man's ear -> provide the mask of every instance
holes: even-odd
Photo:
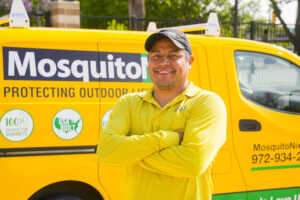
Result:
[[[192,54],[189,59],[189,71],[191,68],[191,66],[194,60],[194,56]]]

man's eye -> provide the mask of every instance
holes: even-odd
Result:
[[[151,58],[156,60],[160,58],[160,56],[159,55],[158,55],[151,56],[153,57]]]
[[[172,59],[176,59],[180,57],[177,55],[170,55],[171,60]]]

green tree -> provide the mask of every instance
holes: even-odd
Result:
[[[217,13],[221,22],[232,22],[234,13],[234,5],[228,0],[158,0],[144,0],[145,12],[145,17],[151,19],[172,19],[183,20],[182,25],[188,23],[197,23],[206,21],[210,12],[217,12]],[[88,0],[90,1],[80,0],[81,13],[82,15],[101,16],[111,16],[128,17],[129,15],[128,3],[139,2],[136,0],[113,0],[115,1],[107,0]],[[241,1],[239,12],[239,22],[248,22],[254,19],[260,6],[260,0]],[[111,28],[111,23],[124,24],[123,28],[128,30],[129,26],[128,21],[117,19],[116,18],[114,22],[110,21],[105,24],[100,25],[100,21],[96,22],[93,20],[85,23],[94,23],[93,28],[107,28],[109,23]],[[162,23],[158,23],[158,27],[162,27],[166,26]],[[170,22],[168,26],[174,26]],[[81,20],[84,24],[85,20]],[[118,28],[119,26],[113,26]],[[144,24],[145,29],[146,24]]]
[[[239,10],[239,14],[240,16],[239,20],[242,22],[258,21],[263,22],[267,22],[258,14],[262,11],[260,11],[261,7],[261,0],[252,0],[248,1],[242,0],[241,3]]]
[[[128,17],[128,4],[126,0],[79,0],[80,4],[80,14],[84,16],[101,16],[112,17],[110,16],[117,17]],[[87,17],[83,17],[82,19],[81,17],[81,27],[90,28],[94,28],[107,29],[109,26],[109,29],[117,29],[120,27],[125,30],[129,27],[128,21],[125,20],[115,19],[109,21],[104,19],[96,19]]]
[[[161,18],[184,19],[192,19],[201,18],[206,19],[209,13],[207,13],[210,9],[210,4],[221,5],[225,3],[227,7],[231,6],[228,0],[205,0],[201,1],[197,0],[144,0],[145,9],[146,13],[145,17],[150,18]],[[80,0],[80,7],[82,15],[107,16],[111,16],[128,17],[128,1],[124,0],[113,0],[115,1],[107,0],[90,0],[88,1],[84,0]],[[221,12],[228,13],[228,9]]]
[[[210,12],[217,12],[219,18],[223,21],[233,21],[234,13],[234,5],[228,0],[205,0],[201,1],[197,0],[145,0],[146,12],[146,17],[151,18],[161,18],[184,19],[199,19],[206,20]],[[250,1],[240,0],[239,13],[239,21],[248,22],[254,19],[261,19],[257,14],[260,8],[260,0],[252,0]]]
[[[82,15],[99,16],[110,16],[127,17],[128,15],[128,4],[126,0],[79,0],[80,2],[80,11]]]
[[[208,16],[207,12],[208,8],[209,4],[214,0],[205,0],[201,1],[197,0],[159,0],[161,1],[155,0],[145,0],[146,12],[146,17],[151,18],[160,18],[185,19],[196,19],[198,18],[203,19]]]

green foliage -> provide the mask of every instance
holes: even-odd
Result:
[[[159,0],[144,0],[146,13],[146,18],[164,19],[168,18],[173,19],[183,20],[198,19],[198,21],[206,21],[208,16],[210,12],[217,12],[220,20],[224,22],[233,21],[234,13],[234,5],[228,0]],[[100,16],[109,16],[128,17],[128,4],[127,0],[87,0],[79,0],[80,2],[81,15]],[[248,22],[254,19],[257,20],[257,12],[260,8],[260,0],[253,0],[249,1],[239,0],[239,21],[244,22]]]
[[[151,19],[157,19],[156,21],[158,28],[206,22],[210,12],[216,12],[223,27],[221,35],[226,36],[233,36],[234,5],[231,0],[154,0],[144,0],[146,13],[146,18]],[[107,0],[90,0],[88,1],[80,0],[81,13],[82,15],[101,16],[109,16],[128,17],[128,2],[125,0],[113,0],[115,1]],[[129,29],[128,19],[118,19],[117,17],[113,19],[82,19],[81,22],[82,27],[89,28],[97,28],[115,30],[125,30]],[[267,21],[259,17],[258,12],[260,8],[260,0],[253,0],[247,1],[243,0],[239,0],[239,22],[249,22],[253,20],[261,22]],[[248,25],[241,25],[239,28],[239,33],[240,37],[245,38],[250,26]],[[146,29],[148,22],[144,22],[144,29]],[[173,19],[168,21],[164,20],[158,20],[159,19]]]
[[[49,10],[49,6],[48,6],[51,1],[52,0],[22,0],[26,10],[29,13],[41,14]],[[0,0],[0,16],[3,15],[8,15],[10,11],[13,0]]]
[[[82,15],[101,16],[112,16],[127,17],[128,15],[128,5],[127,0],[79,0],[80,4],[80,10]]]
[[[293,46],[292,42],[278,42],[274,43],[276,42],[272,42],[270,43],[278,46],[280,46],[287,49]]]
[[[220,21],[224,22],[228,22],[233,21],[234,17],[234,5],[233,5],[227,0],[217,0],[212,3],[208,12],[216,12]]]
[[[128,7],[127,0],[79,0],[80,4],[80,9],[81,15],[86,16],[103,16],[124,17],[128,17]],[[116,21],[115,19],[111,21],[111,20],[107,22],[107,20],[83,18],[81,20],[81,27],[88,28],[107,29],[109,28],[115,30],[121,30],[126,29],[128,22],[127,22],[120,20]],[[116,29],[119,28],[121,29]]]
[[[123,23],[118,23],[114,18],[113,20],[108,22],[107,30],[128,30],[128,27]]]
[[[182,19],[180,20],[187,19],[205,19],[208,15],[207,10],[208,12],[208,8],[209,4],[214,0],[205,0],[201,1],[197,0],[145,0],[146,13],[146,17],[149,18],[163,18]]]
[[[260,12],[259,11],[260,7],[257,7],[260,5],[259,0],[252,0],[246,3],[242,3],[242,1],[239,5],[239,21],[245,22],[249,22],[254,20],[255,19],[255,15]]]

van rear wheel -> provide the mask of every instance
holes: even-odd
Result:
[[[70,194],[60,194],[62,195],[57,195],[45,198],[44,200],[84,200],[83,198]]]

